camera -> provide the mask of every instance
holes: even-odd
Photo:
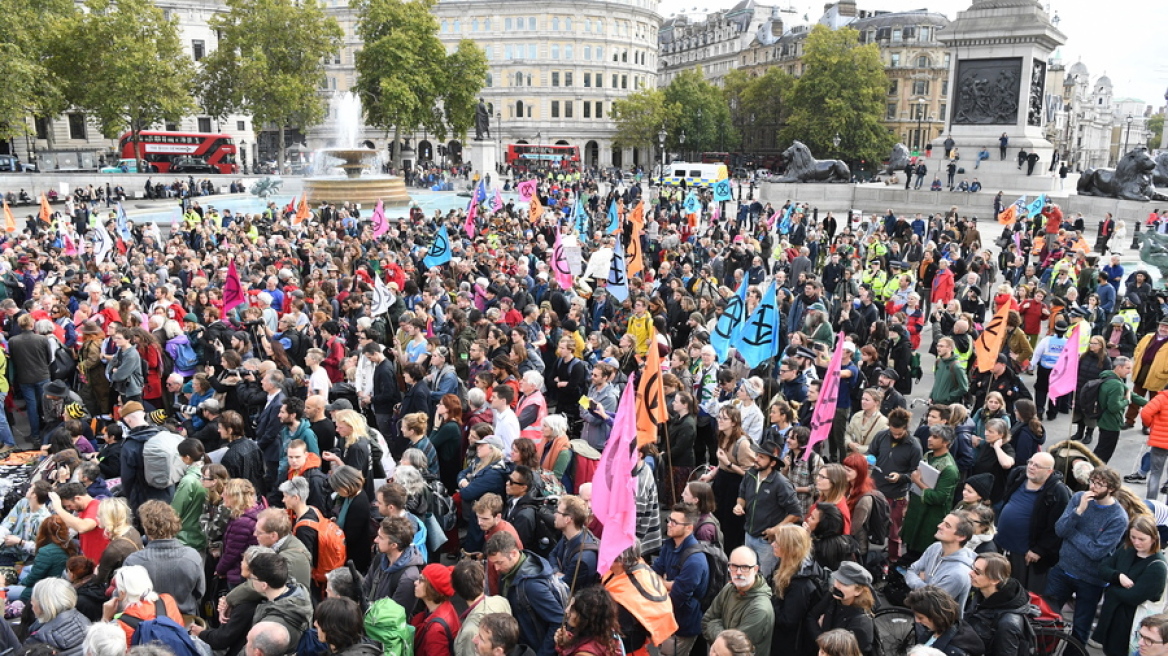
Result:
[[[250,377],[252,373],[250,370],[243,368],[239,368],[237,369],[229,369],[224,372],[225,377],[235,376],[241,378],[246,378]]]
[[[196,414],[198,410],[197,406],[181,404],[177,404],[177,403],[172,406],[172,412],[175,414],[179,414],[185,416],[192,416]]]

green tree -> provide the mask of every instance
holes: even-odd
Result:
[[[650,153],[659,150],[659,133],[661,129],[676,124],[680,111],[680,107],[666,101],[665,92],[659,89],[644,89],[613,102],[610,114],[617,127],[614,144],[618,148],[630,147],[648,149]]]
[[[368,124],[395,133],[395,142],[399,140],[401,132],[423,127],[441,141],[450,133],[462,139],[473,122],[477,94],[485,83],[487,68],[485,54],[472,42],[463,40],[449,57],[437,34],[439,26],[431,11],[436,0],[354,0],[359,17],[357,31],[365,46],[356,56],[357,86]],[[400,154],[395,150],[395,166],[400,164]]]
[[[1161,143],[1165,120],[1165,115],[1162,113],[1150,117],[1147,122],[1147,127],[1150,133],[1149,139],[1147,144],[1150,149],[1158,149]]]
[[[684,71],[674,78],[665,90],[665,101],[680,108],[677,118],[667,129],[670,136],[667,142],[683,151],[699,152],[722,149],[726,144],[736,143],[738,139],[735,128],[730,119],[730,111],[726,96],[721,89],[706,80],[700,68]],[[681,137],[684,133],[685,142],[681,145]]]
[[[744,123],[749,126],[759,146],[769,147],[788,118],[790,107],[789,101],[795,85],[795,78],[778,67],[770,67],[763,76],[755,77],[744,90],[739,104]]]
[[[206,111],[219,117],[238,112],[252,115],[255,125],[276,127],[278,132],[278,167],[283,172],[285,161],[285,127],[303,127],[319,123],[325,118],[326,100],[318,91],[324,75],[324,60],[337,52],[344,32],[316,0],[227,0],[228,11],[212,18],[211,25],[220,35],[218,48],[204,59],[197,86]]]
[[[879,161],[893,144],[893,136],[880,124],[888,83],[876,44],[858,45],[858,31],[850,28],[834,30],[817,24],[806,38],[803,75],[795,82],[789,101],[790,115],[781,135],[784,144],[797,139],[806,144],[815,155]],[[837,149],[832,142],[837,133],[840,137],[840,145]]]
[[[77,6],[70,0],[0,0],[0,14],[6,18],[0,24],[0,68],[5,74],[5,92],[0,99],[0,138],[7,139],[25,136],[29,131],[28,116],[54,118],[71,104],[65,93],[64,82],[49,65],[49,58],[58,48],[58,40],[73,37],[67,32],[77,15]],[[52,146],[51,130],[48,136]]]
[[[147,0],[87,0],[84,12],[77,14],[67,27],[68,38],[59,39],[49,66],[63,82],[64,94],[76,107],[88,111],[98,122],[104,137],[112,139],[128,129],[136,143],[141,131],[163,121],[176,121],[195,110],[191,89],[194,72],[192,62],[182,49],[176,21],[165,19],[160,8]],[[143,158],[139,142],[136,155]]]

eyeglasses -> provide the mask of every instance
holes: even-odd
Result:
[[[507,479],[506,483],[511,485],[522,486],[526,485],[525,482],[521,481],[516,481],[511,479]]]
[[[1138,642],[1142,644],[1153,645],[1160,645],[1165,644],[1165,641],[1156,639],[1145,634],[1140,631],[1138,638]]]
[[[671,525],[680,526],[690,526],[692,523],[684,522],[680,522],[670,518],[667,520],[667,524]]]
[[[739,572],[741,573],[750,571],[758,565],[750,565],[736,564],[730,563],[728,567],[731,572]]]

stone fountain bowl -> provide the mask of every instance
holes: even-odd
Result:
[[[375,175],[362,175],[363,170],[367,168],[378,153],[372,149],[327,148],[321,151],[321,155],[342,160],[340,167],[345,173],[346,178],[326,177],[306,177],[302,185],[310,203],[328,202],[337,205],[347,202],[357,203],[371,209],[379,199],[389,206],[408,204],[411,200],[402,177],[397,176]]]
[[[369,166],[368,162],[377,156],[377,152],[372,149],[362,148],[358,149],[328,148],[321,151],[323,155],[336,159],[340,159],[343,163],[339,166],[345,173],[348,178],[359,178],[363,170]]]

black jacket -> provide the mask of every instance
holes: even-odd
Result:
[[[819,586],[825,573],[821,566],[813,559],[807,559],[801,569],[792,577],[782,598],[777,595],[772,596],[775,622],[775,633],[786,638],[782,640],[771,640],[771,656],[814,656],[818,651],[817,645],[807,626],[807,618],[812,608],[822,600],[823,594]]]
[[[1055,531],[1055,525],[1063,513],[1071,498],[1070,491],[1062,481],[1062,474],[1056,471],[1050,477],[1040,490],[1041,495],[1036,502],[1036,507],[1032,513],[1028,538],[1029,550],[1040,556],[1040,560],[1033,564],[1037,571],[1044,572],[1058,562],[1062,540]],[[1013,495],[1026,480],[1026,466],[1014,468],[1008,477],[1002,502],[994,506],[995,514],[998,518]]]
[[[998,591],[987,597],[983,597],[980,592],[975,591],[964,616],[966,621],[982,638],[989,656],[1027,656],[1030,651],[1028,641],[1025,636],[1027,629],[1026,615],[1030,604],[1029,594],[1017,580],[1012,578],[1006,580]]]
[[[228,471],[231,478],[241,478],[261,486],[264,479],[264,466],[260,449],[254,440],[244,437],[230,443],[220,462]]]
[[[849,631],[856,639],[861,653],[865,656],[872,656],[874,652],[873,645],[875,629],[873,615],[855,606],[844,606],[829,593],[823,597],[807,616],[805,620],[809,636],[814,639],[832,629],[843,629]]]
[[[981,656],[986,653],[984,643],[981,636],[968,624],[962,621],[954,625],[934,641],[932,646],[950,656]],[[925,644],[931,635],[931,631],[916,623],[915,628],[917,644]],[[991,656],[999,656],[995,654]]]

